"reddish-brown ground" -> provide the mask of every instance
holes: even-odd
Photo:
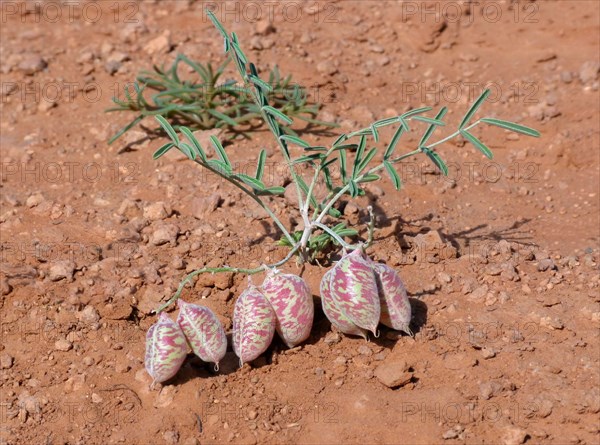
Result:
[[[310,265],[304,272],[318,304],[313,332],[307,343],[288,351],[278,339],[262,358],[240,369],[231,351],[217,373],[191,356],[175,379],[152,390],[143,363],[145,332],[156,319],[149,311],[171,296],[184,274],[206,264],[252,266],[281,259],[286,251],[274,245],[279,237],[257,206],[174,152],[155,162],[150,155],[164,140],[141,141],[124,150],[125,139],[109,147],[106,140],[132,116],[102,112],[139,70],[170,62],[179,51],[201,61],[222,61],[222,40],[202,12],[203,2],[99,2],[40,2],[2,2],[1,36],[1,257],[0,444],[408,443],[596,443],[600,442],[599,327],[599,102],[598,83],[600,4],[594,1],[534,1],[424,2],[344,1],[243,3],[217,6],[217,17],[238,34],[248,55],[264,69],[277,64],[325,104],[322,117],[340,122],[344,132],[420,105],[449,105],[451,129],[486,84],[496,93],[481,113],[539,128],[542,138],[514,137],[496,127],[475,132],[495,151],[493,163],[467,145],[448,143],[439,150],[451,167],[452,182],[439,176],[424,157],[412,160],[403,167],[404,190],[397,192],[384,180],[357,202],[358,213],[347,210],[347,220],[364,230],[367,204],[374,205],[378,218],[377,240],[368,254],[397,268],[405,280],[413,303],[415,338],[385,330],[370,342],[333,333],[319,306],[318,285],[324,269]],[[214,309],[229,332],[234,301],[247,284],[245,276],[203,277],[183,297]],[[271,167],[282,165],[270,135],[263,131],[226,149],[237,162],[251,162],[262,146],[269,149]],[[396,389],[385,387],[380,374],[405,366],[411,381]],[[300,219],[284,198],[272,203],[287,225]],[[273,13],[275,31],[261,36],[254,17]],[[217,193],[219,208],[202,213],[202,198]],[[334,137],[303,134],[311,142],[330,143]],[[402,143],[401,149],[411,150],[418,141],[416,134]],[[282,169],[272,168],[273,183],[283,182]],[[155,245],[160,233],[170,234],[170,243]],[[153,41],[168,32],[167,49]]]

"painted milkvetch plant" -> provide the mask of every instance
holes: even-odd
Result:
[[[403,185],[396,167],[410,157],[425,155],[443,175],[448,175],[448,167],[438,152],[440,145],[460,136],[488,158],[492,159],[492,151],[472,132],[475,127],[486,124],[537,138],[537,131],[519,124],[493,118],[473,119],[489,95],[488,89],[472,104],[454,131],[439,140],[432,141],[433,134],[447,124],[444,120],[448,110],[445,106],[432,116],[425,115],[433,109],[426,107],[410,110],[398,116],[377,120],[365,128],[342,134],[327,146],[316,146],[289,131],[294,119],[270,103],[272,85],[262,79],[259,70],[247,57],[236,34],[228,32],[210,11],[205,11],[224,40],[225,52],[233,63],[256,106],[256,110],[271,132],[287,167],[294,188],[301,220],[299,227],[292,231],[277,217],[271,206],[271,200],[283,199],[284,186],[266,184],[263,179],[267,155],[264,149],[257,155],[257,167],[254,174],[236,172],[230,159],[233,150],[226,150],[215,135],[209,139],[217,158],[210,158],[190,128],[171,124],[159,114],[156,119],[170,140],[154,153],[155,160],[173,149],[179,150],[193,162],[222,178],[257,204],[271,220],[281,234],[280,245],[288,248],[287,254],[280,261],[255,268],[224,266],[198,269],[185,276],[172,298],[156,310],[158,314],[178,300],[185,286],[194,284],[194,278],[203,273],[231,272],[251,275],[268,272],[262,287],[250,286],[238,297],[233,314],[233,349],[242,362],[249,361],[266,351],[276,331],[288,347],[298,345],[309,336],[314,311],[308,289],[300,281],[276,270],[295,257],[299,264],[314,263],[341,248],[345,253],[337,264],[324,274],[320,289],[323,310],[332,324],[344,333],[366,337],[369,332],[376,336],[379,323],[408,333],[411,314],[405,287],[397,272],[385,265],[373,262],[363,251],[372,245],[375,220],[371,207],[366,242],[353,244],[347,240],[357,241],[358,229],[348,226],[338,208],[341,199],[354,199],[365,194],[364,184],[381,180],[384,172],[398,191]],[[423,130],[416,146],[398,154],[401,138],[417,129]],[[384,145],[382,131],[391,128],[392,138]],[[324,196],[317,196],[316,184],[324,184],[327,190]],[[300,156],[293,155],[292,147],[303,150]],[[331,174],[334,167],[340,175]],[[312,175],[303,174],[312,169]]]

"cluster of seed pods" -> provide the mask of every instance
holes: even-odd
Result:
[[[366,337],[369,331],[376,336],[378,323],[410,334],[411,308],[403,282],[395,270],[386,265],[373,262],[362,253],[361,249],[356,249],[342,258],[336,265],[323,276],[320,287],[323,310],[330,322],[344,333]],[[270,270],[261,286],[250,285],[239,297],[235,304],[233,316],[233,350],[240,360],[240,364],[254,360],[266,351],[271,343],[276,331],[288,347],[293,347],[308,339],[313,324],[314,308],[311,292],[304,280],[296,275]],[[175,375],[183,363],[189,348],[204,361],[215,363],[215,370],[226,352],[227,340],[223,327],[211,309],[178,300],[179,312],[176,323],[163,312],[147,334],[145,364],[147,370],[156,382],[164,382]]]
[[[253,360],[265,352],[271,343],[276,331],[288,347],[294,347],[308,338],[311,330],[314,316],[314,306],[311,293],[305,281],[297,275],[281,273],[276,270],[270,270],[261,287],[250,285],[240,296],[236,302],[233,315],[233,348],[235,353],[240,359],[240,364]]]
[[[369,331],[377,336],[377,325],[381,323],[391,328],[403,331],[412,335],[409,326],[411,319],[411,308],[403,282],[395,270],[384,264],[376,263],[364,256],[361,249],[356,249],[342,258],[336,265],[323,276],[320,287],[323,310],[330,322],[343,333],[362,336],[366,338]]]
[[[218,363],[224,356],[226,352],[227,342],[224,329],[215,314],[208,308],[178,300],[179,312],[176,322],[172,321],[165,312],[160,313],[158,322],[151,326],[146,335],[146,343],[145,366],[147,371],[153,378],[155,382],[163,382],[173,377],[181,367],[187,355],[189,348],[203,361],[215,363],[215,369],[218,370]]]

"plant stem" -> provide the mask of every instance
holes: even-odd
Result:
[[[243,63],[239,59],[234,48],[232,37],[227,36],[226,39],[228,39],[230,44],[229,55],[234,61],[238,69],[239,74],[245,84],[252,85],[253,87],[253,92],[252,97],[261,114],[263,121],[266,122],[271,132],[274,136],[285,160],[288,165],[293,181],[295,185],[298,197],[298,203],[299,209],[302,213],[303,205],[301,189],[299,184],[298,175],[295,170],[288,153],[286,144],[279,138],[279,130],[274,126],[278,125],[274,117],[271,116],[264,110],[260,95],[261,94],[260,87],[251,82],[250,78]],[[266,97],[264,102],[267,102]]]
[[[288,253],[285,258],[271,265],[262,265],[258,268],[250,269],[231,267],[226,266],[214,268],[204,268],[196,270],[190,273],[181,281],[175,294],[165,303],[153,311],[157,315],[179,299],[184,288],[187,283],[193,284],[191,280],[196,276],[200,274],[209,272],[212,273],[228,272],[239,273],[243,273],[247,275],[253,275],[269,269],[278,267],[290,260],[299,247],[299,242]]]
[[[371,246],[373,242],[374,238],[375,218],[375,216],[373,212],[373,208],[370,204],[367,208],[368,212],[369,212],[370,218],[368,226],[368,237],[367,242],[365,246],[365,249]]]
[[[282,232],[288,241],[293,245],[297,242],[294,239],[289,233],[286,228],[269,207],[255,194],[251,191],[242,186],[240,183],[234,180],[228,176],[223,174],[218,170],[207,164],[199,160],[196,160],[197,163],[223,178],[237,187],[241,190],[247,195],[261,206]]]
[[[396,163],[402,160],[415,155],[421,153],[421,149],[417,149],[402,155],[397,158],[389,161],[392,163]]]

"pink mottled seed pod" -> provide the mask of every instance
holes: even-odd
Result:
[[[151,326],[147,333],[146,338],[145,368],[155,382],[163,382],[171,378],[178,372],[186,357],[188,350],[186,339],[178,324],[172,321],[166,313],[162,311],[157,322]]]
[[[288,347],[292,348],[305,340],[310,336],[314,315],[314,305],[311,292],[305,281],[297,275],[281,273],[275,270],[270,270],[262,285],[263,294],[271,305],[276,316],[276,331]]]
[[[237,300],[235,304],[233,316],[233,348],[235,353],[240,359],[240,366],[244,363],[255,359],[267,350],[272,341],[275,330],[276,316],[269,302],[266,298],[255,286],[251,285],[248,289],[243,292]]]
[[[379,293],[381,306],[381,313],[380,322],[386,326],[398,330],[402,331],[412,336],[412,332],[409,327],[411,319],[411,307],[404,284],[398,273],[392,268],[384,264],[378,263],[372,263],[373,269],[375,273],[379,289]]]
[[[219,320],[216,316],[209,308],[185,302],[181,299],[177,302],[180,310],[177,318],[177,322],[185,336],[194,353],[203,361],[215,363],[215,370],[218,370],[219,361],[225,356],[227,345],[227,341],[225,332]]]
[[[377,337],[377,327],[380,317],[380,300],[374,272],[370,261],[364,258],[360,249],[356,249],[342,258],[333,268],[329,284],[332,298],[336,306],[343,315],[358,327],[370,331]]]
[[[365,330],[357,326],[340,311],[333,299],[330,289],[330,281],[333,270],[329,270],[323,277],[320,284],[320,292],[323,311],[333,326],[345,334],[361,336],[366,339],[367,335]]]

